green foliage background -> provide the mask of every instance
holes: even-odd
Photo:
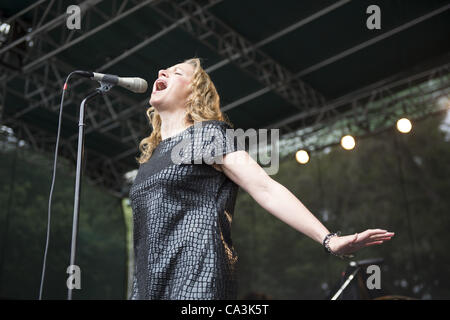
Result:
[[[448,231],[450,224],[450,135],[439,128],[446,114],[441,114],[413,124],[413,131],[406,135],[390,130],[378,135],[358,140],[355,150],[345,151],[337,146],[326,153],[314,154],[307,165],[298,165],[293,155],[280,161],[279,173],[271,177],[285,186],[332,231],[340,230],[345,235],[371,228],[384,228],[397,233],[389,243],[364,249],[357,254],[356,259],[383,257],[381,287],[391,294],[427,299],[450,299],[450,259],[447,248],[450,238]],[[331,295],[348,263],[325,253],[321,246],[271,215],[244,191],[240,189],[234,216],[232,235],[238,255],[239,299],[251,292],[263,293],[274,299],[323,299]],[[14,149],[0,152],[0,253],[3,263],[0,267],[0,298],[33,299],[38,298],[47,216],[47,206],[51,175],[51,157],[45,158],[20,148],[14,162]],[[82,190],[77,263],[82,269],[82,290],[74,292],[74,299],[126,299],[127,293],[127,261],[131,256],[131,210],[127,201],[121,202],[100,189],[92,186],[85,178]],[[64,165],[58,171],[52,208],[52,228],[44,293],[45,299],[65,299],[67,292],[65,282],[68,276],[65,271],[69,263],[73,202],[74,175],[69,173]]]
[[[413,131],[406,135],[392,129],[381,134],[360,140],[353,151],[345,151],[339,145],[326,154],[313,155],[307,165],[299,165],[292,156],[280,162],[279,173],[271,177],[291,191],[331,231],[341,230],[344,235],[380,227],[397,233],[392,240],[380,246],[374,246],[360,250],[354,259],[385,258],[381,270],[381,287],[391,294],[427,299],[450,299],[450,256],[447,251],[447,246],[450,241],[449,229],[450,225],[450,134],[438,129],[445,116],[441,114],[413,124]],[[263,209],[245,192],[241,190],[236,205],[233,232],[234,243],[239,256],[240,297],[244,297],[250,292],[264,293],[273,299],[322,299],[329,296],[348,263],[325,253],[320,245],[282,222]]]
[[[20,147],[15,155],[15,149],[0,152],[0,260],[0,297],[10,299],[38,299],[46,235],[48,202],[53,162],[37,154],[33,154]],[[88,180],[84,178],[81,191],[76,263],[81,269],[81,290],[73,290],[73,299],[124,299],[126,292],[126,251],[124,218],[120,201],[96,187],[90,185]],[[51,211],[52,217],[43,299],[66,299],[67,295],[66,279],[70,276],[65,272],[69,264],[73,214],[74,181],[75,177],[61,159],[56,178]]]

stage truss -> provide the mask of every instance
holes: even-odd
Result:
[[[412,120],[449,109],[448,100],[450,92],[449,77],[449,55],[434,65],[424,64],[413,70],[393,76],[333,100],[326,99],[323,94],[306,83],[302,78],[323,67],[445,12],[450,8],[447,4],[399,26],[368,41],[362,42],[327,59],[298,72],[292,72],[263,51],[263,46],[348,4],[351,1],[338,1],[256,43],[250,41],[215,16],[210,9],[224,0],[180,1],[165,0],[123,1],[88,0],[79,2],[85,23],[83,32],[72,32],[64,27],[67,15],[61,13],[69,2],[40,0],[1,22],[8,25],[11,32],[2,36],[0,48],[0,117],[1,125],[14,129],[14,135],[35,151],[53,154],[56,141],[56,132],[61,92],[66,76],[77,68],[57,55],[144,8],[150,8],[162,18],[159,31],[151,34],[140,34],[140,42],[113,57],[94,71],[104,72],[128,58],[144,47],[166,36],[176,28],[183,30],[221,57],[221,61],[207,67],[207,72],[214,72],[231,63],[261,84],[262,88],[221,107],[225,113],[272,91],[293,107],[294,115],[269,124],[261,124],[260,128],[281,128],[280,152],[282,156],[290,155],[301,148],[314,152],[336,144],[344,134],[351,134],[357,138],[377,133],[395,125],[395,121],[404,116]],[[85,134],[97,137],[100,145],[102,139],[118,146],[106,153],[92,145],[85,148],[86,159],[84,173],[92,182],[105,188],[117,197],[127,196],[128,188],[126,174],[137,167],[134,157],[138,154],[138,142],[151,132],[147,120],[143,115],[148,105],[148,97],[140,99],[120,91],[111,90],[108,94],[93,100],[87,109]],[[73,163],[76,159],[77,127],[78,119],[76,107],[65,107],[63,122],[64,135],[60,140],[60,155]],[[74,78],[64,105],[78,106],[87,93],[83,88],[85,81]],[[39,123],[29,119],[38,110],[49,122]]]

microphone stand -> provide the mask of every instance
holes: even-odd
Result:
[[[359,271],[360,271],[363,266],[368,265],[375,265],[379,264],[383,262],[383,258],[375,258],[373,259],[368,259],[357,261],[350,261],[349,266],[356,269],[347,277],[347,279],[346,280],[335,294],[331,299],[332,300],[337,300],[344,290],[354,278]]]
[[[84,125],[85,107],[87,102],[98,95],[103,94],[107,92],[111,89],[113,85],[105,82],[99,81],[101,86],[91,93],[81,102],[79,116],[78,150],[77,151],[76,178],[75,184],[74,205],[71,248],[70,261],[69,268],[75,265],[76,248],[76,244],[78,229],[78,221],[80,200],[81,180],[81,172],[83,163],[84,151]],[[67,283],[68,290],[68,294],[67,299],[72,301],[72,287]]]
[[[358,266],[348,277],[346,280],[335,294],[331,299],[332,300],[337,300],[344,290],[353,279],[361,267]],[[352,261],[349,265],[354,266],[358,265],[356,263]]]

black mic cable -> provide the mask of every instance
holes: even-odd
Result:
[[[44,254],[42,271],[40,287],[39,294],[39,300],[42,300],[42,294],[45,275],[46,264],[50,233],[51,209],[51,204],[54,186],[56,173],[56,168],[58,153],[59,141],[61,128],[64,97],[66,91],[68,87],[68,82],[72,75],[77,74],[81,74],[79,73],[83,71],[72,71],[67,77],[63,88],[60,107],[60,111],[59,115],[57,136],[56,143],[54,158],[53,168],[52,181],[50,191],[48,206],[48,212],[47,231],[46,242]]]
[[[77,75],[101,82],[101,80],[114,85],[116,84],[137,93],[144,93],[147,89],[147,83],[144,79],[136,78],[122,78],[117,76],[83,71],[74,71],[69,74],[64,84],[61,100],[56,144],[55,151],[51,186],[48,205],[48,211],[47,232],[45,249],[44,254],[39,296],[39,300],[42,300],[42,294],[45,275],[46,264],[49,241],[50,233],[51,209],[51,204],[53,192],[56,173],[56,168],[60,134],[61,128],[64,97],[66,91],[68,87],[68,82],[72,75]]]

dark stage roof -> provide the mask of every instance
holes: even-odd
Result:
[[[200,57],[221,95],[222,108],[237,128],[279,128],[286,154],[302,147],[315,151],[336,143],[337,135],[346,132],[359,136],[374,134],[389,127],[397,117],[404,115],[417,119],[446,108],[439,103],[440,99],[449,95],[450,29],[450,1],[397,0],[369,1],[325,1],[321,0],[243,1],[232,0],[140,1],[28,1],[2,0],[1,5],[0,68],[1,88],[0,93],[1,123],[11,128],[36,150],[54,151],[61,92],[65,77],[73,70],[87,70],[126,76],[143,77],[152,86],[159,69],[170,66],[191,57]],[[150,93],[134,94],[118,87],[88,104],[85,145],[87,155],[85,175],[119,196],[127,195],[123,180],[124,173],[137,168],[136,160],[138,142],[151,132],[145,115]],[[94,81],[73,79],[64,109],[61,149],[63,157],[76,161],[79,104],[84,97],[98,85]],[[82,13],[80,30],[69,30],[66,25],[66,8],[78,3]],[[369,29],[365,23],[374,12],[367,13],[368,6],[376,4],[380,10],[380,29]]]

